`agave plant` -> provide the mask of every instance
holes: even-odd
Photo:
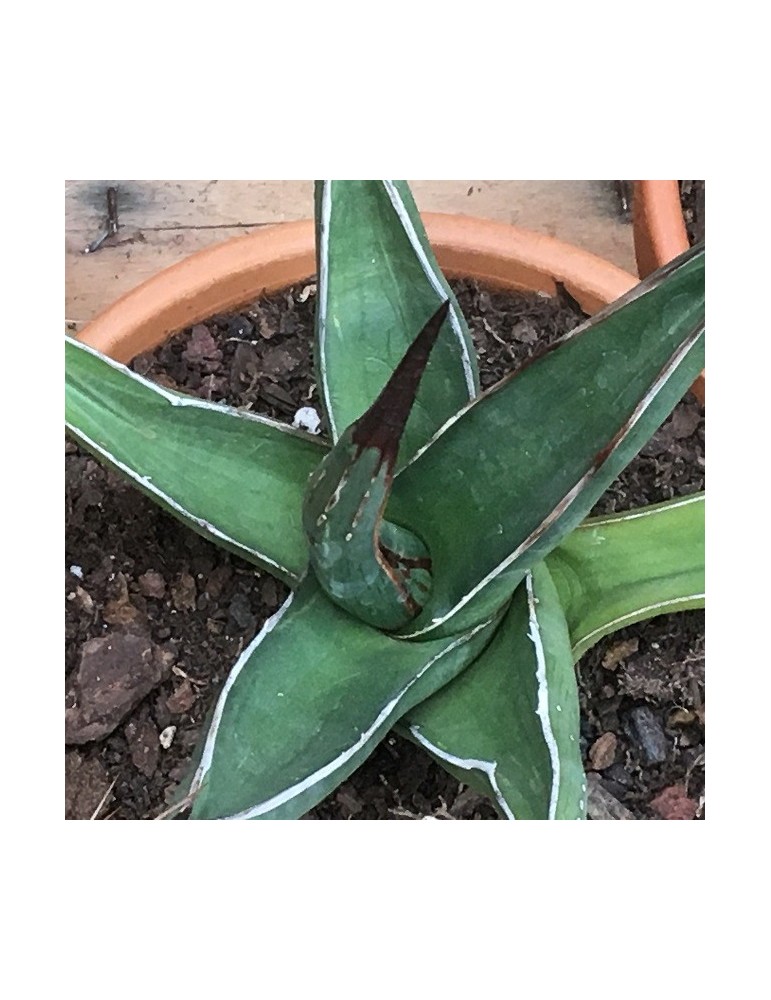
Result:
[[[578,741],[579,713],[574,663],[594,642],[614,629],[665,611],[703,606],[703,494],[623,514],[584,520],[598,498],[665,419],[704,365],[704,249],[695,247],[485,393],[480,393],[475,354],[461,310],[433,255],[407,184],[399,181],[323,182],[316,185],[318,294],[315,330],[315,362],[330,440],[323,440],[257,415],[170,392],[70,338],[66,344],[66,423],[76,440],[195,530],[286,581],[294,591],[234,664],[207,724],[180,801],[192,818],[297,819],[349,776],[395,725],[463,780],[486,792],[505,818],[584,819],[587,795]]]

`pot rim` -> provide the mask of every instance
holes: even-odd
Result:
[[[678,180],[639,180],[634,183],[633,200],[633,231],[636,257],[640,278],[644,278],[688,249],[689,242],[681,205]]]
[[[678,180],[636,180],[633,186],[633,231],[635,254],[640,279],[644,278],[688,249],[690,245],[682,209]],[[692,389],[702,407],[705,403],[705,374],[703,370],[693,384]]]
[[[125,364],[137,355],[153,349],[177,331],[313,276],[316,270],[314,221],[304,220],[268,226],[201,250],[151,277],[113,303],[84,327],[77,339]],[[421,217],[440,265],[448,277],[467,277],[506,290],[533,290],[553,295],[559,281],[589,314],[614,300],[638,283],[636,277],[594,253],[543,234],[492,220],[440,213],[423,213]]]

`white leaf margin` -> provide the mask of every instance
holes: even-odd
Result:
[[[320,783],[344,767],[368,744],[378,742],[381,736],[400,716],[399,707],[415,684],[446,655],[470,641],[478,634],[496,621],[497,616],[493,616],[461,635],[455,637],[442,649],[427,661],[420,669],[386,704],[356,741],[335,757],[297,782],[265,800],[237,813],[219,818],[230,820],[247,820],[264,817]],[[231,672],[217,702],[201,759],[186,796],[191,801],[199,792],[213,761],[217,737],[229,694],[240,674],[265,640],[290,608],[295,595],[293,592],[278,611],[268,620],[253,641],[242,653]]]
[[[287,579],[298,581],[297,574],[259,550],[247,545],[227,534],[211,522],[187,509],[172,496],[154,484],[150,476],[144,476],[135,469],[120,460],[105,447],[86,434],[75,424],[65,419],[65,427],[91,451],[101,456],[110,464],[121,472],[139,488],[155,497],[162,503],[178,513],[185,521],[195,525],[208,536],[224,542],[248,556],[255,558]],[[68,345],[94,357],[101,363],[117,371],[124,377],[139,384],[174,407],[206,410],[215,412],[228,419],[246,420],[316,444],[319,448],[319,461],[326,452],[326,445],[319,437],[294,428],[289,425],[255,413],[222,404],[215,403],[172,391],[144,377],[99,351],[65,334],[65,340]]]
[[[334,442],[339,438],[340,432],[335,419],[327,373],[326,354],[329,287],[329,250],[332,209],[332,180],[323,180],[322,184],[318,254],[318,296],[317,301],[318,315],[319,373],[325,410]],[[408,239],[414,253],[429,283],[442,302],[447,297],[447,292],[436,270],[429,260],[401,195],[393,180],[381,180],[382,184]],[[469,400],[475,399],[480,394],[475,382],[473,361],[469,341],[464,335],[457,305],[450,297],[449,322],[461,348],[461,359]]]

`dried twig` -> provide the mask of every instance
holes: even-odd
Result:
[[[83,251],[84,254],[92,253],[99,249],[106,240],[118,232],[119,226],[117,203],[117,189],[112,187],[108,187],[106,195],[107,207],[107,215],[105,227],[98,237],[89,244]]]
[[[98,805],[91,816],[89,820],[96,820],[109,798],[117,782],[117,777],[116,777],[105,793]]]
[[[191,805],[197,794],[197,789],[191,792],[184,798],[177,803],[169,807],[153,819],[157,820],[163,820],[171,818],[177,815],[186,809]]]

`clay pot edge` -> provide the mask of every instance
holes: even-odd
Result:
[[[225,312],[312,276],[316,270],[313,220],[276,224],[204,249],[153,276],[118,299],[82,329],[78,339],[125,364],[139,354],[153,349],[174,333],[218,313]],[[596,311],[636,285],[638,279],[603,258],[549,236],[491,220],[439,213],[426,213],[421,216],[440,265],[448,277],[467,277],[506,290],[535,290],[554,295],[556,280],[562,283],[588,313]]]
[[[640,278],[644,278],[688,249],[690,245],[681,205],[679,185],[678,180],[638,180],[634,182],[632,209],[633,213],[633,234],[636,260]],[[702,406],[705,402],[705,374],[703,370],[691,388]]]
[[[689,248],[689,243],[681,205],[678,180],[639,180],[634,182],[633,199],[633,231],[636,260],[640,277],[644,278]]]

